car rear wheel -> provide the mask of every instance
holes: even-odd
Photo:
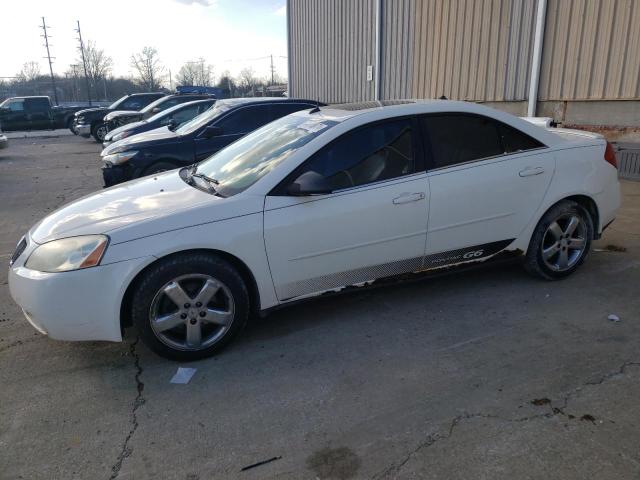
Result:
[[[203,253],[189,253],[171,257],[153,266],[144,275],[133,294],[131,312],[133,323],[144,343],[155,352],[166,358],[182,361],[191,361],[211,356],[230,342],[246,325],[249,314],[249,296],[242,278],[234,268],[221,258]]]
[[[105,137],[108,132],[107,125],[103,122],[98,124],[92,129],[92,135],[96,142],[101,143],[103,142]]]
[[[589,213],[581,206],[574,201],[565,200],[551,208],[543,217],[538,224],[533,234],[526,257],[525,267],[531,273],[542,278],[552,280],[566,277],[575,271],[584,261],[589,252],[594,231],[593,221]]]

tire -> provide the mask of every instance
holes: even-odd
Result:
[[[171,162],[165,161],[159,161],[154,163],[148,167],[143,171],[142,176],[146,176],[160,173],[178,168],[179,167]]]
[[[214,255],[195,252],[175,255],[160,261],[147,270],[134,288],[131,305],[131,319],[142,341],[157,354],[168,359],[179,361],[192,361],[208,357],[221,350],[240,333],[248,321],[250,310],[250,298],[245,284],[239,273],[226,261]],[[209,302],[204,302],[211,295]]]
[[[91,134],[96,142],[101,143],[103,142],[105,137],[108,132],[106,123],[102,122],[97,124],[92,128]]]
[[[526,256],[525,267],[530,274],[548,280],[556,280],[569,276],[580,267],[588,255],[594,235],[593,221],[589,212],[577,203],[569,200],[563,200],[548,210],[539,222],[532,236]]]

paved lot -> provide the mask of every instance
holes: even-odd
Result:
[[[581,271],[566,281],[549,283],[530,278],[516,265],[491,267],[429,280],[309,302],[276,313],[254,324],[240,341],[215,358],[188,365],[199,369],[188,386],[168,383],[178,365],[151,354],[130,334],[125,343],[62,343],[40,336],[26,323],[7,293],[6,262],[18,238],[39,218],[66,202],[100,188],[97,143],[68,135],[60,138],[13,139],[8,150],[0,151],[0,313],[0,479],[200,479],[223,478],[347,479],[351,478],[640,479],[640,183],[624,183],[624,209],[596,248],[625,247],[626,252],[594,251]],[[244,467],[276,457],[272,462],[243,471]],[[611,312],[621,316],[617,324],[606,319]]]

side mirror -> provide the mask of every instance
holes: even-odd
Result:
[[[302,174],[293,182],[287,187],[287,194],[291,196],[302,196],[327,194],[332,192],[332,187],[325,177],[318,173],[313,171],[309,171]]]
[[[210,125],[205,128],[202,134],[203,138],[211,138],[222,135],[223,131],[221,127],[213,125]]]

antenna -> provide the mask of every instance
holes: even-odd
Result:
[[[42,24],[41,28],[43,29],[43,34],[40,36],[43,37],[45,41],[45,45],[47,53],[47,57],[49,65],[51,81],[55,103],[58,106],[58,100],[54,74],[53,75],[52,65],[53,63],[52,58],[50,54],[50,46],[48,40],[50,36],[48,35],[47,30],[47,26],[45,21],[45,17],[41,17],[42,19]]]

